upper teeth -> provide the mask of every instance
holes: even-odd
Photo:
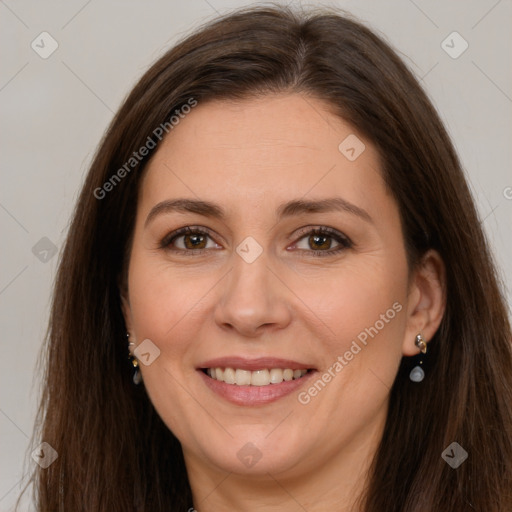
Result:
[[[244,385],[263,386],[271,384],[278,384],[283,381],[289,381],[300,378],[307,373],[307,369],[299,369],[295,370],[289,369],[279,369],[275,368],[252,371],[229,368],[207,368],[207,374],[212,378],[229,384]]]

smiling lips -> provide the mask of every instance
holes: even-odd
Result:
[[[206,385],[217,394],[231,402],[240,405],[255,405],[269,403],[289,394],[303,384],[316,370],[304,363],[289,360],[270,358],[247,359],[239,357],[232,357],[228,358],[220,358],[203,363],[198,369]]]

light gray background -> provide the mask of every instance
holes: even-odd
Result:
[[[72,208],[97,144],[120,103],[147,67],[179,38],[213,16],[252,2],[216,0],[166,1],[0,1],[1,70],[0,75],[1,158],[0,221],[2,240],[0,287],[1,322],[0,393],[0,436],[1,442],[0,511],[10,511],[31,463],[28,450],[39,390],[34,367],[46,326],[51,289],[59,257],[33,252],[32,247],[44,236],[61,249]],[[512,231],[510,227],[512,204],[511,144],[512,126],[511,20],[512,8],[511,0],[431,1],[413,0],[329,2],[358,16],[387,39],[396,48],[423,83],[446,124],[462,160],[507,290],[508,302],[512,305]],[[30,46],[43,30],[49,32],[60,46],[48,59],[42,59]],[[467,50],[455,60],[446,53],[440,44],[455,30],[470,44]],[[28,501],[20,510],[31,510]]]

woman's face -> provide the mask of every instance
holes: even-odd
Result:
[[[410,303],[407,263],[397,205],[384,186],[376,149],[350,126],[331,113],[321,101],[295,94],[264,97],[235,103],[221,102],[199,103],[167,136],[150,162],[140,191],[124,312],[131,335],[141,347],[138,354],[145,387],[159,415],[182,443],[187,464],[236,473],[293,475],[312,472],[344,455],[369,453],[379,440],[386,416],[388,397],[402,355],[414,353],[414,329],[408,323]],[[209,368],[219,368],[211,378]]]

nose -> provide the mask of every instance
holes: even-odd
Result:
[[[219,293],[219,300],[215,308],[215,321],[223,330],[234,331],[245,337],[256,338],[267,332],[285,328],[291,321],[291,306],[288,295],[290,291],[270,268],[265,252],[255,261],[249,264],[236,254],[233,255],[234,265],[231,271],[220,284]]]

